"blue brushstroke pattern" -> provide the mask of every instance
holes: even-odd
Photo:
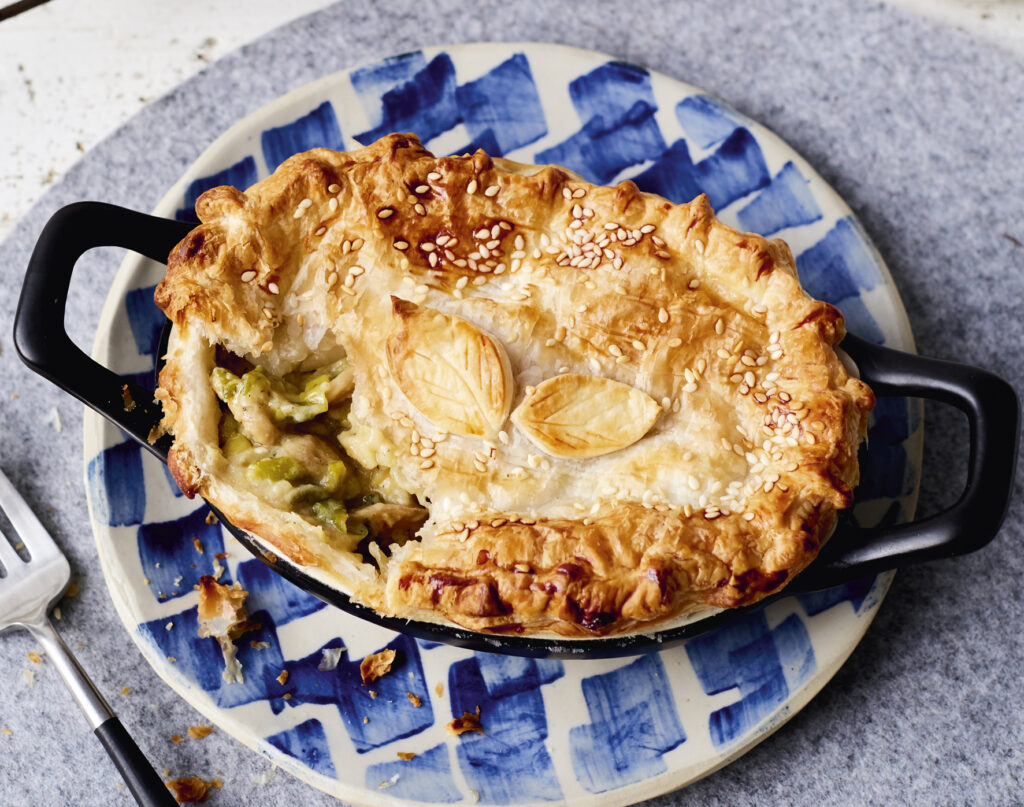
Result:
[[[535,155],[535,162],[559,164],[576,172],[589,181],[606,184],[626,167],[658,158],[665,151],[665,143],[654,116],[656,108],[642,100],[636,102],[621,118],[609,119],[599,115],[588,120],[581,130],[564,141]]]
[[[785,228],[809,224],[822,219],[822,214],[810,190],[809,184],[792,162],[787,162],[767,187],[737,214],[741,228],[767,237]]]
[[[524,54],[518,53],[479,78],[456,88],[456,99],[463,123],[474,142],[479,141],[488,132],[495,148],[487,151],[492,156],[500,156],[537,140],[547,134],[545,115],[528,61]]]
[[[130,440],[105,449],[89,461],[87,468],[87,479],[93,504],[95,517],[100,523],[112,526],[121,526],[139,524],[144,520],[146,500],[140,445]]]
[[[319,671],[323,648],[300,660],[287,662],[289,677],[283,690],[292,694],[286,705],[297,706],[304,703],[335,704],[358,753],[362,753],[423,731],[435,723],[427,685],[416,641],[410,637],[399,635],[385,646],[396,651],[396,657],[390,672],[367,686],[362,683],[359,668],[362,659],[352,660],[344,653],[334,671]],[[345,645],[339,638],[326,643],[324,648],[340,648]],[[423,704],[419,707],[414,706],[408,698],[408,691],[418,696]],[[370,695],[371,690],[376,693],[376,699]]]
[[[191,182],[185,191],[184,206],[176,211],[175,218],[180,221],[194,223],[200,223],[194,208],[196,201],[202,193],[211,188],[223,185],[229,185],[244,190],[256,182],[258,178],[257,168],[255,160],[250,154],[227,168],[208,176],[201,177]]]
[[[907,398],[878,398],[873,415],[873,421],[868,431],[867,447],[860,459],[860,483],[856,491],[856,498],[862,501],[884,497],[901,497],[910,493],[916,480],[906,473],[908,460],[904,442],[911,434]]]
[[[457,661],[449,669],[449,691],[453,717],[467,712],[474,713],[479,706],[484,735],[471,731],[460,736],[457,752],[460,767],[469,787],[477,791],[482,803],[507,804],[528,801],[552,801],[562,798],[557,776],[545,743],[548,733],[547,721],[540,685],[563,674],[561,663],[539,666],[535,660],[478,653],[473,658]]]
[[[455,96],[456,80],[454,64],[448,54],[440,53],[424,68],[415,73],[409,81],[386,92],[381,99],[382,106],[379,124],[368,131],[355,135],[355,139],[364,146],[391,132],[415,132],[424,144],[431,139],[457,125],[462,120]]]
[[[315,612],[325,607],[325,603],[313,595],[300,589],[258,559],[253,559],[239,564],[235,572],[236,579],[249,594],[247,605],[250,610],[256,608],[270,612],[276,625],[281,626],[293,620]]]
[[[723,746],[739,738],[786,701],[790,692],[790,684],[796,685],[803,682],[815,666],[813,650],[805,628],[798,630],[791,624],[784,623],[773,631],[769,629],[763,610],[740,618],[720,629],[691,640],[686,645],[687,653],[705,693],[711,695],[738,687],[739,700],[712,713],[709,718],[709,732],[714,746]],[[796,673],[790,675],[788,684],[777,640],[782,641],[786,660],[801,659]]]
[[[659,656],[652,653],[611,672],[582,679],[582,687],[591,723],[570,729],[570,741],[573,766],[578,780],[589,792],[600,793],[655,776],[667,770],[663,755],[686,741],[686,735],[679,720],[667,675]]]
[[[844,602],[850,602],[855,612],[859,612],[874,582],[875,577],[868,577],[849,582],[826,590],[797,595],[797,599],[807,614],[813,616]]]
[[[728,137],[740,124],[725,107],[708,96],[696,95],[683,100],[675,107],[675,114],[688,139],[701,149],[706,149]]]
[[[368,118],[372,126],[377,127],[383,123],[383,111],[379,100],[387,91],[412,79],[414,75],[426,67],[426,59],[421,51],[415,51],[388,58],[372,65],[354,70],[350,73],[350,79]]]
[[[642,101],[652,108],[657,108],[648,71],[635,65],[614,61],[603,65],[590,72],[575,79],[569,84],[569,94],[580,120],[587,121],[597,117],[608,119],[617,119],[627,114],[637,101]]]
[[[858,296],[863,291],[873,289],[880,281],[879,271],[864,242],[850,219],[846,217],[839,220],[829,232],[816,244],[804,251],[796,260],[801,282],[811,295],[837,304],[848,298]]]
[[[178,597],[191,593],[201,576],[214,573],[213,563],[215,554],[224,551],[220,525],[206,523],[208,508],[203,506],[189,514],[173,521],[143,524],[137,531],[137,545],[142,569],[154,596],[161,600]],[[193,536],[203,544],[204,552],[200,554],[193,543]]]
[[[270,700],[272,707],[286,691],[275,679],[285,667],[272,617],[264,612],[251,613],[250,619],[260,627],[245,633],[236,640],[237,658],[242,666],[243,682],[228,682],[223,679],[225,664],[219,644],[213,637],[198,637],[198,609],[194,606],[180,613],[141,624],[137,629],[169,659],[173,659],[172,666],[197,686],[209,693],[220,708],[229,708],[262,700]]]
[[[500,152],[500,147],[497,139],[492,129],[485,129],[469,143],[462,147],[451,151],[451,155],[459,156],[467,154],[472,154],[481,149],[489,155],[498,155]]]
[[[775,646],[788,687],[791,692],[796,690],[802,682],[807,681],[816,669],[816,661],[808,631],[802,619],[797,614],[791,614],[771,631]]]
[[[329,745],[321,723],[315,719],[310,719],[290,729],[266,738],[269,743],[290,756],[300,761],[312,770],[330,778],[337,778],[336,771],[330,755]]]
[[[276,679],[286,667],[282,654],[273,618],[266,611],[254,611],[249,607],[249,619],[260,627],[243,634],[235,643],[237,648],[237,658],[242,667],[244,681],[231,683],[222,681],[215,695],[216,704],[222,708],[229,708],[267,699],[275,713],[282,711],[284,688]],[[207,638],[202,641],[214,642],[215,640]]]
[[[314,110],[288,124],[264,130],[260,138],[264,159],[269,170],[273,171],[286,159],[297,153],[318,147],[340,150],[344,148],[343,137],[333,107],[329,101],[325,101]]]
[[[125,306],[131,332],[139,353],[155,357],[158,350],[163,327],[167,322],[165,315],[156,305],[153,298],[156,286],[147,287],[130,290],[125,297]]]
[[[734,131],[716,151],[698,163],[693,164],[686,141],[678,140],[668,149],[646,170],[633,179],[641,190],[658,194],[676,203],[688,202],[701,193],[706,193],[713,208],[719,210],[769,183],[770,176],[760,148],[748,130],[741,128]]]
[[[450,765],[447,745],[442,743],[407,761],[384,762],[368,766],[364,780],[366,788],[371,791],[379,789],[385,790],[389,796],[415,801],[437,803],[449,803],[462,800],[462,796],[453,779]]]
[[[681,139],[675,142],[647,169],[632,179],[642,191],[658,194],[675,203],[687,202],[700,194],[702,189],[697,180],[696,169],[692,161],[686,141]]]
[[[848,329],[860,337],[878,343],[884,342],[884,335],[860,296],[861,292],[875,288],[881,280],[879,270],[869,251],[864,238],[847,216],[841,220],[816,244],[806,250],[795,259],[802,285],[812,296],[829,301],[839,307],[847,321]]]

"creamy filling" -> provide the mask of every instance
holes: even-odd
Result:
[[[296,513],[323,529],[327,539],[341,549],[360,553],[367,561],[381,557],[380,548],[404,542],[414,536],[429,515],[410,493],[397,484],[386,464],[379,463],[380,452],[365,444],[367,431],[352,421],[353,370],[344,358],[321,368],[276,376],[220,349],[209,382],[221,405],[219,445],[236,485],[252,492],[275,507]]]

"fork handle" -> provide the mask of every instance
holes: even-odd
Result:
[[[47,617],[41,623],[25,625],[37,639],[84,713],[91,727],[117,768],[139,805],[143,807],[173,807],[177,803],[164,783],[115,715],[52,625]]]
[[[116,716],[112,716],[95,729],[94,733],[102,744],[138,803],[144,807],[163,807],[177,804],[167,787],[151,765],[141,750]]]

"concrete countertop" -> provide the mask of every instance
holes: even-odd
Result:
[[[332,799],[285,775],[220,731],[201,741],[172,743],[169,738],[201,720],[144,663],[112,610],[92,544],[81,479],[81,406],[26,370],[14,354],[9,330],[27,257],[46,218],[62,204],[91,197],[148,211],[210,141],[241,116],[311,79],[363,61],[436,43],[487,40],[552,40],[602,51],[696,84],[770,127],[805,156],[850,204],[894,273],[922,353],[988,367],[1023,388],[1020,305],[1024,295],[1024,74],[1017,3],[966,4],[983,30],[993,18],[1004,21],[996,35],[863,0],[822,0],[796,8],[785,0],[755,4],[652,3],[634,20],[610,2],[580,6],[547,0],[478,3],[347,0],[294,20],[294,16],[324,6],[316,0],[293,0],[284,14],[257,2],[246,18],[188,0],[163,16],[160,29],[206,69],[168,57],[166,70],[147,60],[136,76],[122,64],[118,91],[138,99],[112,120],[99,114],[89,129],[48,127],[51,162],[39,157],[40,132],[19,122],[43,119],[15,101],[4,113],[3,205],[8,231],[0,249],[0,376],[7,382],[0,403],[0,466],[14,479],[69,556],[79,593],[63,602],[60,630],[157,768],[224,780],[210,804],[335,804]],[[899,574],[879,616],[850,660],[818,697],[784,728],[738,761],[686,790],[660,797],[651,804],[1018,804],[1024,797],[1024,726],[1020,666],[1024,653],[1020,482],[1005,526],[993,545],[972,556],[909,569]],[[133,803],[50,665],[28,661],[31,639],[14,633],[0,641],[0,804],[105,805]],[[964,481],[966,426],[944,407],[928,406],[921,511],[931,513],[954,500]],[[87,348],[120,254],[100,249],[84,260],[68,331]],[[30,15],[72,13],[71,2],[56,1],[0,25],[0,42],[15,27],[36,25]],[[5,100],[29,89],[15,59],[2,46]],[[80,54],[53,52],[70,84]],[[108,2],[131,29],[132,3]],[[44,173],[19,186],[10,179],[48,165]],[[107,138],[100,135],[136,109],[138,113]],[[80,122],[84,110],[68,106],[67,118]],[[42,77],[30,89],[47,102]],[[38,36],[57,34],[40,23]]]

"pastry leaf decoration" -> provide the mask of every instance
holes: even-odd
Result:
[[[513,395],[513,378],[507,353],[499,342],[465,320],[392,296],[393,325],[386,347],[388,365],[395,382],[409,401],[440,430],[465,436],[492,437],[499,431],[508,417]]]
[[[512,420],[531,442],[547,453],[557,457],[576,458],[596,457],[616,451],[635,443],[647,433],[661,412],[661,406],[645,393],[627,384],[596,376],[573,374],[564,374],[547,379],[535,387],[512,413]]]

